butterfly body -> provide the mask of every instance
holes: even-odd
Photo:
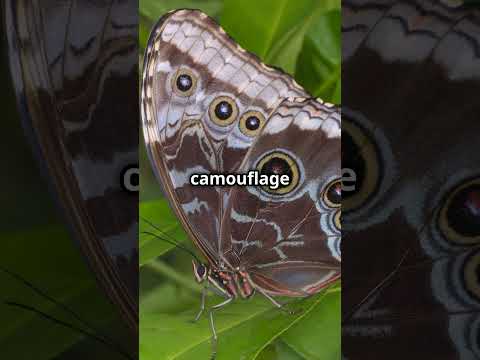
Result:
[[[223,265],[219,267],[214,267],[204,264],[198,264],[193,260],[193,268],[195,277],[198,282],[208,281],[208,283],[213,285],[213,288],[217,290],[223,296],[234,299],[240,297],[247,299],[254,295],[255,291],[247,272],[239,268],[231,270],[227,270]]]

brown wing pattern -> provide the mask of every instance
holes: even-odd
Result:
[[[305,95],[304,90],[289,76],[266,66],[253,55],[240,48],[214,21],[201,12],[193,10],[180,10],[168,14],[162,18],[152,31],[145,57],[142,84],[142,112],[144,135],[150,159],[157,176],[164,185],[169,198],[188,232],[212,263],[218,256],[218,244],[220,221],[228,194],[219,188],[209,187],[191,187],[189,180],[192,173],[235,172],[256,135],[251,133],[245,134],[241,126],[242,116],[252,111],[266,120],[283,97]],[[219,120],[216,116],[214,104],[219,102],[225,98],[232,110],[232,117],[227,121]],[[180,76],[190,81],[190,90],[182,92],[178,86]]]
[[[342,284],[342,356],[349,359],[476,359],[480,358],[480,206],[479,199],[480,153],[472,150],[472,145],[480,142],[479,102],[475,99],[480,87],[480,21],[478,9],[453,1],[367,1],[350,0],[342,2],[342,36],[344,47],[342,61],[343,91],[343,120],[342,146],[345,162],[358,173],[356,190],[343,203],[344,280]]]
[[[242,170],[258,169],[263,160],[278,154],[288,155],[296,163],[291,165],[293,180],[298,169],[297,184],[293,191],[283,194],[271,194],[259,188],[237,188],[233,191],[222,229],[222,249],[225,260],[232,266],[247,270],[254,284],[275,295],[301,296],[313,293],[340,276],[340,242],[341,238],[339,226],[340,208],[329,206],[323,199],[328,185],[340,180],[340,127],[341,123],[339,109],[312,99],[287,99],[276,110],[247,155]]]

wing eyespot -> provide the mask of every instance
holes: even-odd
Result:
[[[438,225],[441,232],[447,240],[459,245],[475,245],[480,243],[480,179],[474,179],[463,183],[450,192],[440,210],[438,220]]]
[[[340,179],[337,179],[332,181],[328,184],[323,192],[322,197],[323,201],[328,207],[333,208],[339,208],[341,205],[341,188],[342,184]]]
[[[382,173],[379,153],[376,145],[367,131],[346,118],[342,125],[342,168],[350,170],[356,176],[350,180],[345,179],[343,184],[344,186],[343,207],[347,215],[366,205],[376,194],[380,185]]]
[[[221,96],[214,99],[211,103],[209,107],[209,114],[210,118],[215,124],[223,127],[231,125],[237,119],[238,115],[238,107],[235,101],[231,98],[227,96]]]
[[[281,151],[275,151],[266,155],[258,161],[258,164],[256,168],[260,174],[267,175],[288,175],[290,179],[288,186],[279,186],[276,190],[266,186],[262,187],[265,192],[276,195],[285,195],[291,193],[298,185],[300,181],[300,174],[299,167],[295,159],[286,153]]]
[[[239,127],[241,132],[245,135],[249,137],[254,137],[259,134],[263,127],[265,123],[265,118],[263,114],[258,111],[246,111],[241,117],[239,123]]]
[[[341,230],[341,210],[339,210],[335,213],[334,218],[334,223],[335,227],[339,230]]]
[[[191,96],[195,90],[197,85],[197,78],[194,73],[190,70],[185,68],[179,68],[175,74],[172,78],[172,88],[175,93],[180,96],[185,97]]]
[[[472,295],[477,299],[480,300],[480,252],[476,251],[467,258],[464,264],[463,271],[463,281],[468,292]]]

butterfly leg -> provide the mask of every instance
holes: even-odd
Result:
[[[192,322],[197,322],[200,318],[205,309],[206,298],[208,290],[208,283],[207,285],[203,287],[202,291],[201,300],[201,304],[200,309],[198,313]]]
[[[290,315],[294,315],[294,312],[290,310],[286,309],[285,310],[284,304],[281,304],[278,302],[271,296],[263,290],[260,288],[256,288],[256,290],[257,290],[275,305],[276,307]]]
[[[218,304],[211,307],[209,313],[210,324],[212,335],[212,345],[211,360],[213,360],[216,358],[217,350],[217,345],[218,339],[214,324],[213,313],[216,310],[223,307],[228,304],[235,299],[234,298],[233,296],[229,296],[226,300]]]

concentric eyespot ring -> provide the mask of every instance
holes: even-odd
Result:
[[[380,185],[381,175],[381,163],[377,146],[372,141],[366,131],[345,117],[342,123],[342,176],[344,179],[342,188],[343,190],[342,208],[347,214],[365,205],[376,193]]]
[[[265,123],[265,117],[261,112],[252,110],[246,112],[241,116],[239,124],[240,129],[243,134],[249,137],[254,137],[259,134],[263,127]]]
[[[463,280],[466,288],[468,292],[474,296],[478,300],[480,300],[480,252],[477,251],[471,255],[466,259],[463,269]]]
[[[341,190],[342,184],[340,179],[337,179],[332,181],[328,184],[323,192],[322,197],[323,200],[326,205],[331,208],[339,208],[341,205]]]
[[[335,227],[339,230],[341,230],[341,210],[339,210],[335,213],[334,218],[334,223]]]
[[[195,90],[197,85],[197,78],[194,73],[190,70],[186,68],[179,68],[175,74],[172,78],[171,83],[172,88],[175,93],[180,96],[185,97],[191,96]]]
[[[455,188],[447,197],[439,213],[438,223],[440,231],[447,240],[460,245],[473,245],[480,244],[480,179],[474,179],[463,183]]]
[[[234,99],[227,96],[219,96],[212,101],[209,107],[209,115],[211,120],[216,124],[220,126],[226,126],[230,125],[237,119],[238,113],[238,107]]]
[[[262,188],[265,192],[276,195],[284,195],[293,191],[298,185],[300,181],[300,175],[299,167],[295,159],[286,153],[281,151],[273,151],[260,159],[256,168],[260,174],[271,175],[275,174],[278,175],[282,175],[287,174],[291,180],[287,186],[281,186],[276,189],[272,189],[267,186],[263,186]]]

